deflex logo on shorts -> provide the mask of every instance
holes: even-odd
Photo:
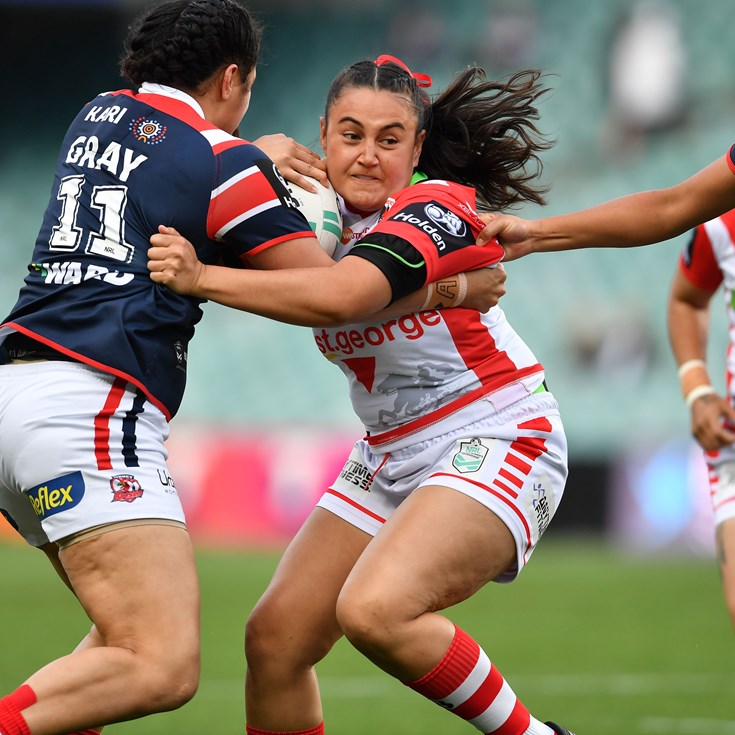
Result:
[[[44,518],[57,514],[78,505],[85,493],[84,481],[80,471],[77,471],[48,481],[24,491],[30,501],[37,516]]]

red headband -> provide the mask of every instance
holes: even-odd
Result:
[[[394,56],[384,54],[376,58],[374,63],[378,67],[386,63],[392,63],[404,69],[416,82],[418,86],[426,88],[431,87],[433,82],[431,76],[424,74],[412,72],[406,64]]]

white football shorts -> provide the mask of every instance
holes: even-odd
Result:
[[[704,458],[707,465],[711,498],[714,515],[715,525],[719,525],[725,521],[735,517],[735,446],[731,445],[713,453],[705,452]]]
[[[65,361],[45,361],[0,366],[0,511],[27,541],[34,546],[62,540],[69,536],[106,524],[154,519],[184,523],[183,509],[166,464],[167,453],[163,443],[168,435],[168,424],[163,414],[134,386],[121,379],[80,363]]]
[[[517,549],[516,566],[498,577],[495,582],[510,582],[521,572],[559,506],[567,477],[567,444],[556,401],[548,391],[526,397],[496,413],[487,414],[488,402],[478,401],[476,419],[451,433],[391,451],[374,452],[365,439],[356,443],[342,471],[317,504],[374,536],[404,499],[420,486],[437,485],[449,487],[473,498],[488,508],[504,522],[514,536]]]

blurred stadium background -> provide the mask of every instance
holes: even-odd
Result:
[[[508,265],[508,293],[501,306],[547,368],[548,383],[559,400],[570,443],[571,471],[566,499],[549,531],[547,566],[528,573],[528,599],[519,597],[513,616],[526,636],[533,627],[568,626],[563,611],[539,610],[539,598],[580,606],[592,629],[578,629],[571,653],[565,639],[524,644],[522,632],[508,644],[507,674],[533,670],[533,652],[518,660],[518,646],[546,646],[543,670],[529,680],[532,699],[559,703],[577,715],[578,731],[606,735],[620,732],[733,734],[733,690],[722,642],[731,639],[713,562],[712,525],[704,467],[692,441],[666,334],[665,309],[669,283],[686,236],[658,246],[627,251],[603,250],[532,257]],[[578,209],[635,190],[672,185],[725,152],[731,143],[735,93],[729,0],[309,0],[250,0],[248,5],[265,24],[265,42],[252,104],[240,130],[246,139],[281,131],[318,150],[318,120],[328,85],[338,69],[358,58],[388,52],[402,57],[413,69],[431,74],[440,90],[462,66],[476,62],[497,78],[521,68],[543,67],[553,92],[542,101],[539,127],[557,141],[544,158],[549,205],[520,210],[530,217]],[[172,472],[203,555],[206,615],[227,614],[232,620],[208,619],[214,632],[234,624],[239,637],[244,608],[254,601],[223,571],[240,564],[237,576],[264,584],[275,557],[208,557],[213,546],[278,549],[297,527],[361,430],[351,413],[342,378],[315,350],[309,331],[209,305],[191,349],[189,387],[170,442]],[[4,69],[0,156],[0,311],[7,312],[15,300],[49,192],[56,150],[71,117],[97,91],[121,87],[116,65],[128,23],[146,4],[135,0],[0,0],[0,68]],[[720,301],[715,300],[710,348],[711,371],[721,389],[726,329]],[[240,656],[228,640],[233,661],[213,676],[232,677],[223,694],[210,679],[210,707],[238,694]],[[189,720],[172,718],[135,732],[200,732]],[[628,696],[622,711],[609,712],[610,702],[642,688],[652,696],[666,692],[656,706]],[[572,536],[606,542],[569,554],[562,544]],[[383,696],[367,671],[350,685]],[[431,730],[433,710],[425,726],[400,725],[402,734]],[[0,687],[12,685],[15,672],[0,671]],[[602,651],[598,675],[586,654]],[[447,716],[442,732],[465,731]],[[673,609],[682,610],[682,627],[668,619]],[[0,546],[9,568],[17,551]],[[366,706],[360,722],[371,724],[373,711]],[[17,589],[26,591],[29,577],[20,575]],[[566,676],[553,684],[542,673]],[[332,688],[342,675],[338,658]],[[636,553],[636,566],[619,553]]]
[[[385,0],[252,0],[249,5],[265,25],[265,41],[253,103],[241,128],[246,139],[281,131],[318,149],[318,120],[328,85],[338,69],[358,58],[389,51],[433,76],[438,90],[464,65],[477,62],[498,78],[520,68],[543,67],[552,91],[541,103],[540,128],[557,142],[545,156],[544,179],[550,188],[548,207],[522,210],[527,216],[568,211],[635,190],[672,184],[722,154],[731,145],[735,86],[732,81],[733,52],[725,22],[730,0],[552,0],[478,0],[389,2]],[[683,237],[663,245],[627,251],[603,250],[536,257],[508,265],[508,294],[501,305],[548,369],[548,382],[560,402],[570,441],[572,470],[566,499],[554,530],[590,531],[648,549],[684,548],[707,554],[713,549],[700,459],[688,436],[688,414],[682,402],[665,331],[665,302]],[[190,354],[190,383],[170,446],[178,487],[190,500],[192,524],[201,534],[223,539],[219,521],[227,522],[236,539],[253,532],[278,537],[290,534],[361,429],[352,416],[341,376],[314,350],[309,331],[209,305]],[[0,53],[6,87],[0,151],[0,312],[13,304],[47,198],[58,144],[77,107],[100,90],[121,87],[117,65],[127,24],[145,6],[141,0],[3,0],[0,4]],[[712,374],[720,379],[726,333],[716,300],[711,343]],[[255,505],[271,518],[238,526],[238,510]],[[232,506],[235,486],[242,503]],[[637,16],[638,29],[625,25]]]

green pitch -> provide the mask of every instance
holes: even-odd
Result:
[[[735,639],[723,602],[715,563],[711,560],[631,558],[594,543],[570,543],[548,539],[540,547],[527,569],[513,585],[489,585],[474,599],[450,611],[452,619],[476,637],[528,707],[540,719],[553,719],[582,735],[735,735]],[[275,555],[201,551],[198,558],[202,587],[203,670],[200,690],[193,701],[178,711],[106,728],[107,735],[244,735],[242,692],[243,667],[242,642],[245,616],[266,584],[277,560]],[[42,555],[25,546],[0,546],[2,596],[0,606],[0,692],[5,693],[46,662],[69,651],[86,631],[87,623],[70,594],[54,577]],[[346,644],[339,645],[319,667],[328,735],[470,735],[476,730],[417,696],[367,663]]]

